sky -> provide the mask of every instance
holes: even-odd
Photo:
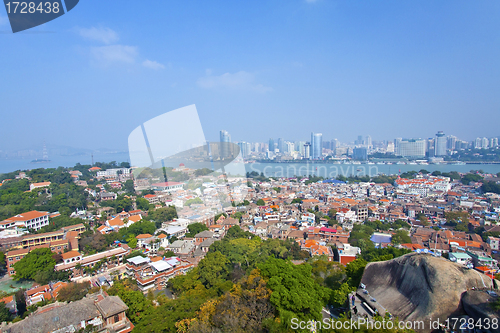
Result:
[[[0,7],[0,90],[2,129],[0,133],[0,150],[40,147],[42,143],[92,149],[127,149],[127,137],[137,126],[168,111],[195,104],[207,140],[218,141],[220,129],[229,131],[233,141],[263,142],[280,136],[286,140],[309,140],[311,131],[323,133],[323,141],[336,138],[343,142],[354,141],[358,135],[370,135],[373,140],[389,140],[399,137],[429,138],[440,130],[465,140],[499,135],[500,107],[500,1],[343,1],[323,0],[215,1],[158,1],[121,0],[117,1],[82,1],[70,12],[39,27],[15,34],[11,32],[5,9]]]

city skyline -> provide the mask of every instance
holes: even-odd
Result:
[[[440,129],[446,133],[459,133],[464,140],[500,135],[496,125],[500,120],[500,97],[497,92],[497,78],[500,73],[500,44],[496,42],[500,28],[500,4],[496,2],[474,3],[463,1],[439,3],[433,2],[416,3],[383,1],[374,3],[294,0],[286,3],[277,2],[237,4],[224,1],[194,4],[162,2],[156,4],[155,11],[147,10],[138,2],[132,2],[120,10],[120,15],[107,15],[118,10],[110,3],[101,3],[81,2],[77,9],[57,20],[18,34],[0,34],[0,48],[4,51],[0,70],[4,79],[0,84],[3,122],[18,126],[5,126],[0,135],[0,150],[29,148],[45,140],[49,146],[63,143],[71,147],[126,149],[127,134],[140,124],[168,111],[196,103],[207,140],[216,142],[221,127],[233,134],[233,140],[257,141],[266,140],[262,134],[307,141],[311,131],[344,141],[350,141],[353,133],[368,133],[375,141],[400,137],[431,137]],[[9,30],[5,11],[0,9],[0,31]],[[481,126],[471,126],[467,118],[472,117],[481,121]]]

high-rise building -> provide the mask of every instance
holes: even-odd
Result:
[[[303,155],[305,159],[310,159],[311,157],[310,153],[311,149],[311,146],[309,142],[306,142],[304,145],[304,153]]]
[[[447,144],[447,139],[444,134],[443,131],[439,131],[436,135],[435,142],[434,147],[435,145],[435,156],[445,156],[447,153],[447,148],[446,150]]]
[[[362,135],[358,135],[357,140],[355,140],[355,145],[360,145],[364,144],[363,138]]]
[[[388,142],[387,145],[387,149],[385,150],[389,153],[394,153],[395,151],[395,147],[394,142],[390,141],[392,142]]]
[[[245,158],[247,157],[250,151],[250,144],[246,142],[242,141],[244,142],[239,142],[238,145],[240,148],[240,152],[242,157]]]
[[[422,139],[398,139],[396,147],[396,154],[397,156],[418,158],[425,157],[426,141]]]
[[[353,159],[358,160],[366,161],[368,158],[367,151],[367,147],[355,147],[353,150]]]
[[[295,144],[295,150],[299,152],[302,157],[305,157],[305,149],[304,147],[306,143],[305,141],[296,141]]]
[[[493,148],[497,147],[498,145],[498,138],[496,137],[492,138],[490,140],[490,147]]]
[[[372,148],[373,145],[371,136],[368,135],[368,137],[367,135],[364,143],[366,145],[368,149]]]
[[[274,139],[271,139],[270,137],[269,142],[269,147],[268,149],[270,152],[274,152],[275,150],[275,146]]]
[[[481,149],[482,146],[482,142],[481,137],[480,139],[479,137],[475,139],[474,144],[474,148],[477,149]]]
[[[485,137],[482,138],[481,147],[483,149],[487,149],[489,145],[489,140]]]
[[[231,142],[231,138],[230,134],[226,131],[225,130],[221,130],[220,133],[220,143],[221,141],[220,150],[221,148],[220,153],[222,158],[228,157],[230,154],[231,148],[229,144],[227,144]]]
[[[313,159],[321,159],[322,157],[322,133],[311,133],[311,154],[310,158]]]
[[[281,154],[282,152],[283,154],[284,150],[283,139],[282,138],[278,138],[277,144],[277,148]]]
[[[455,150],[456,148],[457,137],[451,135],[447,137],[447,149],[451,150]]]
[[[231,138],[230,134],[226,131],[225,130],[221,130],[220,133],[220,142],[231,142]]]
[[[336,151],[335,150],[338,146],[338,141],[337,139],[333,139],[332,141],[331,139],[331,144],[330,148],[332,151]]]

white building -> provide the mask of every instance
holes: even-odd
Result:
[[[120,174],[127,176],[129,176],[131,171],[131,169],[129,168],[118,168],[114,169],[109,169],[102,171],[97,171],[96,177],[117,177],[119,173]]]
[[[22,213],[0,222],[0,229],[5,229],[14,227],[18,227],[31,229],[38,230],[45,226],[49,225],[49,212],[29,211],[31,212]]]

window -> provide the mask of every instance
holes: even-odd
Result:
[[[13,258],[11,257],[8,258],[9,261],[13,261]]]
[[[119,317],[118,314],[114,316],[114,323],[117,323],[119,321]]]

